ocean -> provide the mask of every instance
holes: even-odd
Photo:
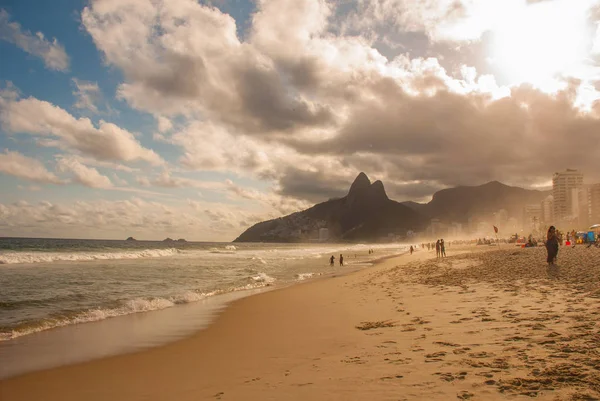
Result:
[[[64,328],[77,327],[79,334],[84,330],[88,338],[94,338],[94,326],[83,323],[107,321],[123,316],[144,316],[144,339],[131,333],[120,337],[118,346],[107,345],[101,356],[133,349],[141,343],[155,345],[164,341],[156,341],[157,336],[170,339],[178,337],[171,331],[187,332],[207,324],[206,317],[221,309],[226,302],[266,288],[292,284],[322,275],[328,275],[355,270],[368,266],[375,259],[403,252],[407,249],[401,244],[269,244],[87,240],[0,238],[0,354],[15,361],[23,359],[25,351],[34,349],[36,342],[50,342],[55,348],[57,339],[49,340],[51,332],[65,333]],[[139,325],[142,320],[116,320],[110,324],[120,330],[130,330],[133,322]],[[345,267],[340,267],[337,261],[340,253],[344,255]],[[335,267],[328,266],[330,255],[337,257]],[[72,340],[74,330],[67,332]],[[168,311],[159,316],[155,311]],[[86,353],[95,356],[92,348]],[[375,249],[373,254],[367,253],[368,249]],[[80,355],[76,360],[86,359]]]

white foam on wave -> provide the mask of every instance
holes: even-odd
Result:
[[[226,246],[226,247],[222,249],[214,247],[208,249],[209,254],[210,253],[223,254],[235,254],[236,252],[236,248],[233,246]]]
[[[77,313],[72,316],[45,320],[28,326],[22,327],[6,332],[0,332],[0,341],[4,341],[30,334],[54,328],[75,324],[99,321],[109,318],[137,313],[160,310],[172,307],[178,304],[184,304],[198,301],[218,293],[217,291],[206,293],[199,293],[190,291],[179,295],[167,298],[148,298],[150,299],[139,298],[128,300],[118,307],[105,309],[101,308],[84,311]]]
[[[38,263],[62,261],[84,261],[103,260],[132,259],[162,257],[175,255],[182,252],[174,248],[168,248],[166,249],[153,249],[135,250],[116,252],[75,252],[71,253],[63,252],[8,252],[0,254],[0,264],[15,264]]]
[[[309,279],[315,276],[315,273],[311,273],[313,272],[309,273],[300,273],[296,274],[296,277],[298,281],[302,281],[308,279]]]
[[[267,275],[266,273],[260,272],[259,271],[258,275],[252,277],[252,280],[256,281],[254,282],[270,284],[275,283],[276,279],[272,277]]]

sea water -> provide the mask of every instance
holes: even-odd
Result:
[[[224,307],[225,303],[268,287],[290,284],[319,276],[354,270],[368,265],[374,259],[406,251],[401,244],[254,244],[45,239],[0,238],[0,358],[5,362],[13,361],[10,366],[4,364],[0,377],[37,369],[123,352],[167,342],[206,325],[210,316]],[[337,262],[340,253],[344,255],[344,268]],[[335,267],[329,266],[329,259],[333,254],[336,259]],[[70,344],[67,352],[61,351],[66,343]],[[367,249],[374,249],[376,253],[368,254]]]

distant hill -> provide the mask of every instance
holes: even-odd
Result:
[[[373,240],[391,233],[403,235],[409,230],[423,230],[427,225],[429,219],[405,205],[389,199],[381,181],[370,182],[369,178],[361,172],[351,186],[347,195],[343,198],[330,200],[316,205],[306,210],[283,217],[255,224],[239,236],[234,242],[289,242],[305,240],[315,236],[320,228],[327,228],[329,232],[329,240],[351,241],[368,240]]]
[[[345,197],[331,200],[318,204],[306,210],[283,217],[255,224],[239,236],[234,242],[290,242],[306,240],[315,237],[320,228],[328,228],[330,240],[350,241],[375,240],[390,233],[404,235],[408,230],[421,231],[425,229],[432,218],[437,218],[444,222],[453,222],[466,223],[470,217],[490,217],[499,210],[505,209],[511,217],[521,217],[524,206],[530,204],[540,204],[552,191],[529,190],[510,186],[494,181],[478,186],[461,186],[442,190],[435,193],[431,201],[425,204],[409,201],[400,203],[389,199],[381,181],[371,183],[367,175],[361,172],[354,181]]]
[[[529,204],[540,204],[543,199],[552,193],[549,191],[528,190],[522,188],[509,186],[496,181],[478,186],[463,186],[441,190],[435,193],[431,201],[426,204],[415,203],[411,201],[403,202],[404,205],[430,218],[437,218],[443,221],[466,222],[470,216],[482,216],[489,215],[502,209],[507,210],[509,216],[519,217],[522,213],[523,207]]]

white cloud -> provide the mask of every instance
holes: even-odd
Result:
[[[112,181],[116,183],[121,186],[125,186],[128,185],[128,181],[120,177],[119,176],[118,174],[114,173],[112,175]]]
[[[51,41],[47,40],[41,32],[34,34],[29,31],[23,31],[19,23],[10,21],[10,15],[4,10],[0,8],[0,39],[11,43],[20,48],[24,51],[43,60],[47,68],[52,70],[67,71],[69,67],[69,58],[64,48],[55,38]]]
[[[285,215],[306,209],[313,205],[308,202],[296,199],[292,197],[284,196],[278,194],[274,192],[267,193],[261,192],[251,188],[244,188],[234,184],[231,180],[227,180],[227,188],[234,195],[243,199],[255,200],[269,206],[280,214]]]
[[[159,240],[167,237],[209,241],[232,241],[246,226],[240,226],[240,222],[255,222],[264,217],[264,214],[238,209],[232,210],[223,205],[206,202],[187,201],[177,204],[149,201],[138,198],[132,198],[126,200],[110,201],[104,200],[65,202],[41,202],[34,204],[24,201],[11,204],[0,204],[0,228],[5,235],[26,236],[30,234],[88,238],[111,238],[122,239],[133,236],[139,239],[152,239]]]
[[[510,25],[510,11],[525,7],[526,0],[455,1],[451,0],[360,0],[345,2],[302,0],[259,0],[244,41],[237,37],[238,28],[232,17],[194,0],[118,1],[91,0],[82,13],[82,22],[107,63],[124,73],[117,94],[133,107],[151,114],[158,120],[155,140],[178,145],[183,153],[180,162],[184,168],[251,175],[274,183],[276,195],[314,200],[336,195],[361,169],[382,179],[393,178],[398,187],[422,197],[429,191],[459,182],[500,179],[524,168],[536,177],[551,173],[552,166],[534,154],[544,143],[567,160],[588,139],[598,124],[594,116],[600,107],[591,107],[598,96],[592,81],[576,84],[560,77],[543,92],[528,86],[501,86],[497,76],[479,73],[469,58],[411,57],[409,53],[387,58],[374,47],[375,40],[387,30],[401,38],[408,30],[421,40],[424,54],[437,54],[436,46],[444,46],[449,53],[477,52],[472,42],[500,24]],[[198,185],[171,175],[139,179],[144,184],[177,187]],[[268,195],[241,193],[234,195],[269,204]],[[571,131],[584,138],[565,148],[563,140]],[[550,116],[540,105],[562,117],[549,128],[547,121]],[[507,147],[516,140],[523,144],[518,153]],[[574,101],[588,104],[586,108],[571,108]],[[355,9],[343,15],[340,10],[349,6]],[[552,131],[552,140],[543,135]],[[336,32],[341,17],[343,27]],[[586,160],[588,167],[596,161]]]
[[[236,24],[231,16],[221,13],[218,9],[200,4],[193,0],[182,0],[139,3],[133,0],[126,0],[118,2],[104,2],[92,1],[82,14],[82,22],[109,63],[124,72],[125,82],[118,87],[118,95],[138,109],[165,116],[183,115],[223,122],[239,129],[259,135],[268,134],[276,130],[290,130],[300,127],[308,127],[330,121],[333,113],[330,109],[311,100],[308,96],[288,90],[286,80],[271,61],[254,48],[240,42],[236,34]],[[151,29],[157,23],[160,29]]]
[[[99,100],[101,96],[100,88],[96,82],[86,81],[80,80],[73,77],[72,81],[76,88],[73,94],[77,100],[73,106],[74,107],[83,110],[87,110],[95,114],[99,111],[96,104]]]
[[[142,146],[136,139],[133,134],[111,123],[100,120],[97,129],[89,118],[76,118],[63,109],[48,102],[31,97],[19,100],[0,98],[0,121],[5,130],[15,133],[24,133],[44,137],[39,143],[46,146],[53,146],[77,151],[86,156],[103,161],[118,161],[129,162],[141,160],[156,165],[160,165],[164,163],[161,157],[153,151]]]
[[[0,153],[0,172],[6,174],[27,180],[40,183],[62,184],[61,180],[55,175],[47,170],[45,166],[41,162],[36,159],[30,158],[17,152],[5,150],[4,153]]]
[[[167,188],[192,188],[214,190],[222,190],[226,187],[225,183],[210,181],[203,181],[182,177],[173,176],[170,172],[166,170],[151,179],[144,176],[138,176],[136,179],[139,184],[146,187],[153,186]]]
[[[99,173],[96,169],[88,167],[81,163],[76,158],[70,157],[60,157],[57,161],[57,170],[63,173],[71,173],[74,177],[74,181],[83,185],[93,188],[105,188],[103,189],[111,188],[113,185],[109,178]]]
[[[158,128],[159,132],[163,133],[172,129],[173,127],[172,122],[167,118],[163,116],[158,116],[157,119]]]

